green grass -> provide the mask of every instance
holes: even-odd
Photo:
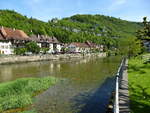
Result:
[[[55,83],[59,80],[53,77],[45,77],[43,78],[23,78],[13,81],[5,83],[0,84],[0,112],[1,112],[12,109],[27,107],[27,106],[32,104],[33,102],[33,97],[39,93],[49,88],[50,86],[55,84]]]
[[[38,113],[34,110],[30,110],[28,111],[18,112],[21,113]]]
[[[129,62],[129,67],[128,71],[129,77],[129,88],[130,98],[131,106],[130,104],[131,109],[131,113],[149,113],[150,111],[150,63],[146,64],[143,63],[149,58],[145,57],[145,56],[147,56],[150,58],[149,55],[144,55],[144,56],[144,57],[140,56],[135,58],[130,59]]]

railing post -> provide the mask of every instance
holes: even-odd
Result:
[[[116,88],[115,91],[116,89],[115,96],[115,113],[119,113],[119,73],[117,73],[116,80]]]
[[[114,107],[114,113],[119,113],[119,84],[120,86],[119,82],[120,84],[119,79],[121,78],[122,74],[122,70],[125,63],[125,59],[123,57],[123,60],[122,60],[117,72],[116,77],[116,82],[115,86],[116,84],[115,91],[115,98],[114,102],[115,100]]]

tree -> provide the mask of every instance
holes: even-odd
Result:
[[[27,49],[25,48],[15,48],[14,51],[15,54],[18,55],[25,55],[25,54],[27,51]]]
[[[49,48],[41,48],[41,51],[44,53],[42,54],[46,54],[49,50]]]
[[[33,52],[31,53],[38,54],[40,52],[40,48],[37,44],[36,42],[29,42],[24,46],[26,47],[28,52]]]
[[[147,17],[144,17],[143,19],[143,23],[144,27],[141,29],[137,31],[137,35],[138,39],[142,40],[146,39],[150,39],[150,22],[147,21]]]
[[[135,37],[129,37],[127,38],[122,38],[118,39],[118,49],[120,54],[126,56],[130,57],[135,56],[136,56],[141,53],[142,48],[141,45],[140,40],[139,40]]]

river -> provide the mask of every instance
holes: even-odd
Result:
[[[117,70],[118,67],[120,62],[120,57],[116,57],[98,58],[94,57],[92,58],[74,59],[66,61],[67,60],[53,61],[32,62],[26,63],[14,64],[4,65],[0,65],[0,83],[14,80],[19,78],[26,77],[35,77],[54,76],[62,79],[59,83],[54,86],[50,87],[48,90],[41,94],[35,97],[36,98],[33,107],[38,113],[105,113],[108,102],[108,100],[111,94],[111,90],[113,89],[114,85],[114,75]]]

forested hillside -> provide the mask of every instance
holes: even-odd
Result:
[[[59,20],[56,18],[53,19],[48,21],[49,22],[45,22],[32,18],[28,18],[14,11],[8,10],[0,10],[0,26],[4,26],[24,30],[27,34],[31,35],[32,34],[41,34],[46,35],[53,36],[57,37],[59,41],[64,42],[72,42],[74,41],[79,42],[83,42],[87,40],[97,43],[105,44],[109,46],[114,45],[116,45],[116,39],[120,37],[130,37],[134,36],[136,31],[141,28],[141,23],[131,22],[130,22],[112,17],[105,16],[101,15],[75,15],[71,17]]]

